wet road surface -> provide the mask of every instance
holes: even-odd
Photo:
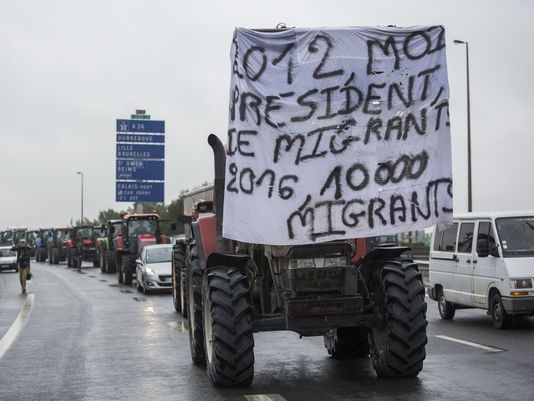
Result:
[[[29,284],[29,297],[21,295],[17,273],[0,272],[0,343],[6,339],[13,324],[26,308],[21,327],[11,343],[0,354],[0,401],[33,400],[211,400],[267,401],[326,400],[531,400],[534,387],[534,318],[519,319],[510,330],[500,331],[493,329],[489,318],[482,310],[458,310],[453,321],[440,321],[435,302],[429,299],[427,356],[423,370],[416,379],[377,379],[369,359],[335,360],[329,358],[320,337],[302,338],[291,332],[255,333],[255,373],[253,386],[233,389],[215,388],[209,382],[204,369],[192,365],[190,358],[187,325],[175,311],[170,294],[150,295],[139,294],[134,287],[118,285],[114,276],[100,273],[99,268],[85,267],[81,273],[64,265],[54,266],[42,263],[32,263],[34,278]]]

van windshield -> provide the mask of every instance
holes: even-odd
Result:
[[[496,219],[496,225],[504,257],[515,257],[534,256],[534,216],[524,217],[502,218]]]

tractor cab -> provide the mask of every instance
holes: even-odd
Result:
[[[124,250],[128,251],[132,254],[139,255],[143,247],[147,245],[162,243],[159,224],[159,216],[156,214],[135,214],[124,216],[121,231],[121,235],[123,239]]]

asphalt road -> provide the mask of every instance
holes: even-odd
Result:
[[[87,267],[80,273],[63,265],[53,266],[41,263],[32,263],[34,278],[29,284],[29,296],[21,295],[17,274],[0,271],[0,401],[35,400],[178,400],[197,401],[236,400],[242,401],[351,400],[531,400],[534,389],[534,318],[526,318],[516,321],[512,329],[503,331],[494,330],[488,317],[482,310],[460,310],[453,321],[440,321],[435,301],[428,299],[428,346],[424,369],[416,379],[377,379],[369,359],[341,361],[330,359],[320,337],[302,338],[291,332],[255,333],[255,377],[252,386],[245,388],[215,388],[209,382],[204,369],[193,366],[190,359],[187,326],[173,308],[170,294],[143,295],[134,288],[116,284],[116,277],[100,273],[98,268]]]

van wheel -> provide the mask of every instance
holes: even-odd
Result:
[[[439,313],[442,319],[446,320],[450,320],[454,318],[455,313],[455,309],[454,305],[446,300],[442,289],[439,289],[437,298],[438,302],[438,307]]]
[[[497,293],[493,295],[491,303],[491,313],[493,326],[498,329],[504,329],[509,327],[511,323],[512,317],[508,315],[504,308],[500,294]]]

